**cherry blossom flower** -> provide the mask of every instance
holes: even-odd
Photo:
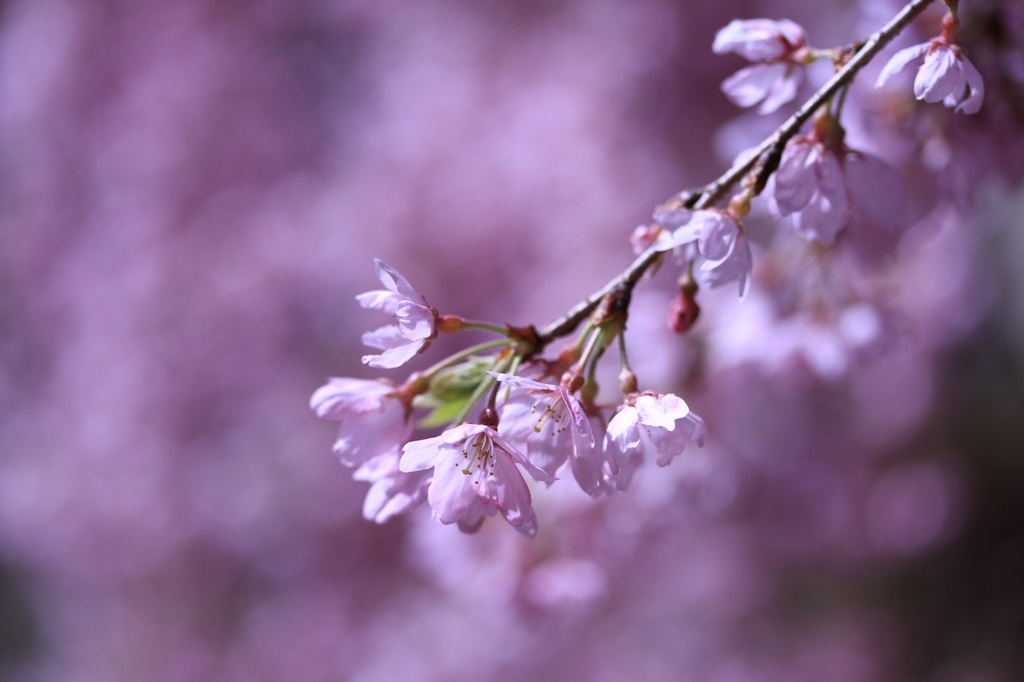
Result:
[[[683,399],[673,394],[658,395],[646,393],[627,397],[625,404],[617,411],[608,424],[605,442],[606,448],[615,453],[619,466],[618,479],[614,481],[620,490],[627,486],[636,467],[647,453],[653,452],[658,466],[667,466],[672,459],[683,452],[686,444],[694,442],[702,446],[707,431],[703,419],[691,411]]]
[[[433,468],[433,476],[426,493],[435,518],[445,524],[457,523],[462,530],[470,532],[477,529],[486,515],[494,516],[499,510],[508,523],[527,536],[534,536],[538,528],[532,507],[530,491],[516,464],[520,465],[537,480],[549,482],[553,479],[549,474],[533,464],[518,450],[492,428],[482,424],[464,423],[435,437],[411,442],[405,445],[399,467],[402,472],[413,472]]]
[[[564,384],[552,385],[513,375],[490,372],[500,381],[519,391],[512,394],[501,406],[501,431],[514,441],[525,443],[529,460],[552,476],[567,460],[572,472],[580,487],[589,495],[596,496],[603,490],[603,471],[601,454],[596,447],[596,439],[584,408]]]
[[[732,251],[726,257],[718,261],[704,261],[696,273],[696,277],[702,286],[714,288],[733,282],[738,283],[738,291],[740,299],[745,298],[749,290],[750,278],[753,266],[752,254],[749,242],[745,236],[741,234],[736,238]]]
[[[399,396],[394,385],[381,380],[365,380],[350,378],[330,378],[328,383],[316,390],[311,397],[310,406],[319,417],[341,422],[337,440],[332,448],[342,463],[348,466],[359,466],[371,459],[388,453],[398,451],[411,435],[413,427],[408,418],[407,404]]]
[[[750,20],[733,20],[716,34],[712,49],[717,54],[732,52],[758,63],[740,70],[722,82],[722,90],[737,106],[748,107],[760,103],[759,112],[763,114],[774,112],[784,104],[793,100],[804,74],[800,68],[809,56],[803,28],[789,20],[754,19]]]
[[[363,341],[366,345],[384,351],[380,354],[363,356],[362,362],[372,367],[393,368],[401,366],[429,345],[436,335],[437,311],[428,305],[424,297],[412,287],[406,279],[379,259],[375,259],[377,274],[386,290],[375,290],[358,295],[357,300],[363,308],[381,310],[394,316],[395,323],[364,334]]]
[[[424,501],[430,478],[425,472],[402,472],[399,468],[401,452],[398,448],[368,460],[353,473],[353,480],[370,482],[371,486],[366,495],[362,511],[365,519],[382,524],[394,517],[404,513]]]
[[[692,216],[692,211],[684,207],[676,207],[672,208],[658,208],[653,215],[654,223],[638,226],[631,235],[630,240],[634,254],[638,255],[655,245],[659,252],[671,250],[674,246],[671,236],[672,231],[689,221]]]
[[[827,245],[833,243],[838,232],[850,222],[851,208],[844,174],[839,158],[821,142],[801,137],[793,140],[786,146],[777,171],[774,176],[774,190],[771,196],[772,206],[779,215],[783,217],[793,215],[793,224],[797,232],[809,240],[817,240]]]
[[[792,216],[794,229],[805,238],[830,245],[845,228],[856,222],[858,230],[895,236],[915,220],[916,206],[907,200],[899,172],[877,157],[851,150],[843,143],[841,130],[835,137],[829,131],[816,129],[809,136],[794,138],[785,148],[777,171],[772,177],[769,194],[771,210],[781,217]]]
[[[911,46],[897,52],[884,67],[876,82],[876,87],[882,86],[894,75],[919,58],[924,57],[914,80],[914,94],[917,99],[930,103],[941,102],[947,107],[966,114],[976,114],[982,106],[985,90],[982,77],[974,65],[969,61],[960,47],[949,42],[948,36],[943,35],[928,42]]]
[[[716,287],[729,282],[738,281],[741,299],[746,295],[753,263],[749,244],[738,221],[728,212],[715,209],[694,211],[691,219],[672,233],[672,243],[682,259],[695,259],[700,265],[696,274],[701,284]]]

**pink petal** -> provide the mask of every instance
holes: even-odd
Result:
[[[599,453],[591,443],[591,446],[580,451],[574,451],[570,458],[570,467],[577,482],[585,493],[593,497],[598,495],[603,489],[603,479],[602,462]]]
[[[488,371],[488,374],[492,375],[498,380],[512,387],[529,390],[539,390],[552,392],[558,390],[556,386],[539,382],[534,380],[514,375],[498,372]]]
[[[635,407],[626,405],[615,414],[609,422],[606,430],[606,434],[608,438],[620,452],[625,452],[638,446],[640,442],[639,423],[639,413]]]
[[[716,287],[734,281],[739,282],[739,295],[741,300],[745,297],[749,289],[749,278],[752,268],[752,256],[748,240],[741,236],[737,239],[735,247],[729,257],[725,261],[711,262],[705,262],[701,267],[699,274],[702,284],[712,287]]]
[[[797,90],[802,78],[802,71],[796,70],[791,67],[787,67],[786,74],[777,80],[770,88],[764,100],[758,109],[758,113],[763,114],[773,113],[783,105],[793,100],[796,96]]]
[[[399,300],[393,292],[382,290],[374,290],[357,295],[356,299],[360,306],[366,309],[380,310],[393,315],[397,308]]]
[[[683,418],[678,426],[686,435],[688,441],[696,443],[702,447],[706,436],[707,430],[704,420],[700,417],[691,411],[687,416]]]
[[[684,452],[687,441],[686,433],[682,429],[671,431],[660,430],[652,438],[652,443],[656,451],[656,463],[660,466],[664,467],[670,464],[672,459]]]
[[[658,397],[648,395],[644,395],[637,398],[635,405],[642,423],[648,426],[671,431],[675,429],[676,421],[686,416],[690,411],[688,406],[683,399],[673,394],[666,394]]]
[[[440,458],[440,447],[446,445],[442,438],[438,437],[431,438],[414,441],[405,444],[402,449],[402,454],[399,464],[399,470],[403,472],[410,472],[423,470],[434,467]]]
[[[954,109],[958,112],[961,111],[966,114],[973,114],[979,111],[983,103],[985,91],[984,82],[980,73],[972,63],[967,58],[962,58],[962,67],[966,75],[966,84],[970,94]]]
[[[465,474],[456,466],[436,469],[428,491],[428,501],[432,508],[437,519],[446,524],[457,522],[463,517],[473,513],[475,507],[477,512],[481,503],[473,485],[473,476]]]
[[[363,511],[364,518],[382,524],[394,517],[404,513],[423,500],[427,477],[399,473],[395,475],[374,481],[364,500]]]
[[[512,461],[521,466],[536,480],[547,483],[550,483],[556,480],[554,476],[532,463],[524,454],[507,440],[495,432],[492,431],[491,437],[495,445],[508,454]]]
[[[510,459],[497,455],[494,480],[489,481],[487,493],[495,500],[496,507],[509,524],[530,537],[536,535],[536,520],[532,507],[532,500],[529,488],[516,467]]]
[[[728,258],[732,251],[739,234],[739,227],[735,221],[721,213],[711,211],[703,212],[705,216],[703,223],[704,228],[698,241],[698,248],[702,256],[711,262],[718,263]]]
[[[961,91],[965,85],[966,79],[952,50],[942,47],[933,50],[926,55],[915,79],[914,86],[915,97],[929,103],[939,102],[952,93]]]
[[[784,64],[756,64],[742,69],[726,79],[721,85],[721,89],[726,96],[737,105],[743,107],[750,107],[764,100],[769,96],[779,80],[785,78],[788,67]]]
[[[798,138],[790,142],[785,149],[778,169],[775,174],[774,195],[774,204],[780,216],[786,216],[801,210],[808,204],[816,189],[815,176],[811,168],[813,160],[811,154],[815,146],[803,139]]]
[[[738,54],[751,61],[762,61],[782,58],[790,48],[802,46],[805,40],[803,28],[789,20],[774,21],[766,19],[753,19],[751,20],[734,20],[717,32],[712,49],[717,54],[732,52]]]
[[[802,47],[806,41],[805,32],[801,26],[790,20],[786,19],[775,21],[776,28],[786,39],[793,47]]]
[[[559,386],[558,390],[565,405],[568,410],[577,434],[583,437],[590,447],[594,447],[595,439],[588,418],[579,403],[564,386]]]
[[[380,355],[366,355],[361,358],[362,363],[372,367],[390,369],[402,366],[417,354],[422,344],[415,342],[410,342],[400,335],[395,328],[387,328],[397,332],[393,334],[385,334],[383,329],[364,334],[363,340],[366,345],[384,350]],[[393,341],[397,343],[394,347],[385,349],[382,345]]]
[[[402,275],[379,259],[375,259],[375,265],[378,277],[387,289],[411,300],[425,302],[423,296],[416,290],[411,285]]]
[[[880,87],[890,79],[891,77],[904,68],[911,62],[923,55],[930,48],[930,43],[922,43],[901,50],[892,57],[882,70],[876,81],[875,86]]]
[[[318,417],[340,419],[369,411],[385,409],[381,402],[394,391],[394,387],[381,381],[364,380],[349,378],[330,378],[327,384],[318,388],[311,397],[310,406],[316,413]]]
[[[668,210],[658,210],[653,213],[653,220],[667,230],[673,230],[688,223],[692,216],[692,211],[684,208],[677,208]]]

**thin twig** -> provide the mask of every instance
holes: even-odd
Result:
[[[746,160],[732,167],[717,179],[704,187],[692,208],[703,209],[714,205],[725,193],[745,176],[769,153],[761,168],[774,169],[767,164],[777,164],[785,145],[800,129],[806,121],[842,87],[851,81],[858,71],[868,63],[918,15],[935,0],[913,0],[885,25],[865,41],[863,45],[843,67],[752,153],[746,156]],[[602,299],[620,287],[631,289],[662,253],[653,245],[636,258],[622,273],[554,320],[538,333],[541,347],[560,337],[570,333],[592,312]]]

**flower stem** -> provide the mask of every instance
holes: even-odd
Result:
[[[474,329],[488,331],[495,333],[507,338],[509,336],[509,332],[507,328],[503,326],[483,322],[469,321],[464,321],[462,326],[463,330],[470,329]]]
[[[501,339],[477,344],[468,348],[451,355],[418,374],[422,377],[429,377],[444,369],[476,354],[484,351],[511,345],[507,339]]]

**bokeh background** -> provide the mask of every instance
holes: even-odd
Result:
[[[362,333],[382,320],[356,307],[353,295],[375,287],[373,256],[401,270],[440,310],[500,322],[543,324],[629,263],[629,232],[672,192],[711,180],[782,119],[745,114],[728,103],[717,87],[743,60],[710,54],[714,32],[734,18],[792,18],[823,48],[864,38],[900,7],[889,0],[758,1],[608,0],[4,0],[0,13],[0,678],[14,680],[532,680],[1013,682],[1024,678],[1024,194],[1022,7],[1012,0],[963,0],[963,37],[989,86],[984,110],[973,118],[913,102],[908,92],[872,91],[873,64],[849,97],[849,143],[900,165],[930,212],[869,266],[836,267],[860,308],[886,320],[867,352],[836,315],[808,316],[779,281],[806,293],[807,248],[775,236],[783,227],[756,215],[758,278],[743,305],[730,290],[704,298],[705,315],[691,336],[672,335],[664,322],[673,291],[671,267],[637,292],[629,342],[642,385],[681,393],[709,423],[710,442],[663,469],[645,470],[629,493],[593,503],[558,486],[535,493],[541,535],[529,541],[498,521],[471,537],[432,522],[425,508],[380,527],[360,517],[364,488],[330,453],[335,426],[313,418],[308,395],[329,376],[377,376],[359,363]],[[900,39],[903,46],[933,36],[938,10]],[[810,71],[812,84],[829,76],[821,64]]]

